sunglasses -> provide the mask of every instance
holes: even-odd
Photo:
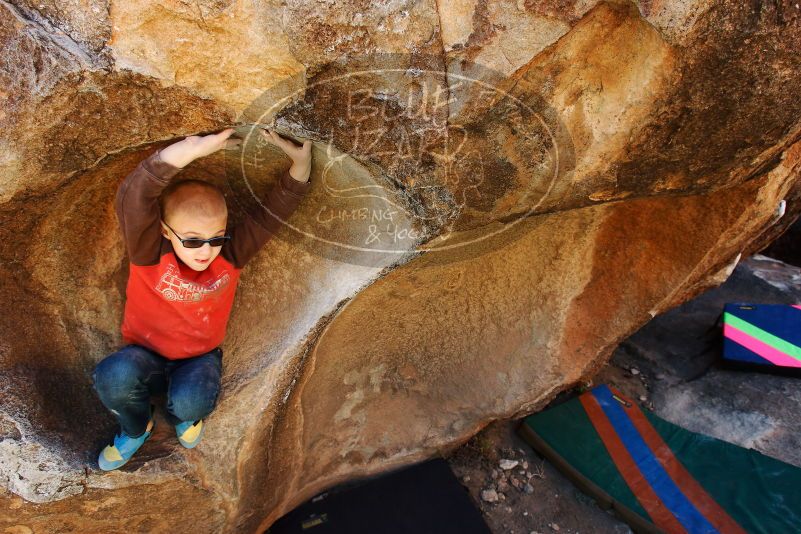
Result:
[[[181,238],[166,222],[162,221],[175,235],[181,242],[185,248],[201,248],[206,242],[212,247],[220,247],[227,241],[231,239],[231,236],[227,235],[207,239],[193,238]]]

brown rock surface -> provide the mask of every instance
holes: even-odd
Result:
[[[3,297],[0,318],[0,481],[0,528],[39,532],[164,531],[183,524],[213,532],[255,532],[318,491],[345,479],[378,472],[450,450],[494,420],[534,411],[560,391],[596,372],[618,343],[654,316],[723,281],[739,257],[763,248],[801,214],[801,72],[799,11],[793,3],[751,4],[729,1],[554,2],[306,3],[189,2],[17,1],[0,3],[4,105],[0,113],[0,290]],[[287,225],[245,271],[226,338],[222,397],[198,449],[182,449],[163,420],[153,439],[121,470],[107,474],[96,469],[96,452],[116,426],[90,388],[90,372],[95,363],[117,348],[128,265],[111,204],[117,184],[137,162],[162,144],[189,134],[274,121],[281,133],[314,139],[313,189]],[[218,155],[195,162],[185,173],[220,183],[237,218],[289,162],[249,138],[242,161]],[[776,221],[779,200],[787,199],[787,215]]]

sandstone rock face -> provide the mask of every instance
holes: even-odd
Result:
[[[620,342],[654,316],[727,279],[738,259],[764,247],[801,214],[801,18],[794,3],[745,3],[738,0],[529,2],[241,2],[227,0],[132,2],[16,0],[0,4],[3,94],[0,145],[0,369],[2,393],[0,412],[0,526],[15,532],[183,531],[258,532],[298,503],[337,482],[418,461],[459,445],[493,419],[530,413],[565,388],[592,375]],[[127,466],[113,473],[96,470],[95,455],[117,426],[91,390],[90,369],[118,346],[128,264],[111,204],[120,180],[154,149],[182,136],[234,126],[248,139],[241,157],[217,155],[195,162],[183,173],[217,182],[227,193],[233,219],[253,205],[288,162],[249,134],[254,123],[273,124],[282,133],[314,140],[314,186],[296,214],[245,270],[224,346],[224,389],[201,446],[185,451],[164,424]],[[785,198],[788,212],[777,220],[776,207]]]

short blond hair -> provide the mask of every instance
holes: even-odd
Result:
[[[167,221],[168,216],[178,213],[184,213],[191,217],[204,217],[227,216],[227,207],[224,195],[216,185],[197,179],[186,179],[172,182],[164,189],[159,199],[159,203],[163,220]]]

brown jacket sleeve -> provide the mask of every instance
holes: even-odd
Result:
[[[281,175],[268,194],[266,200],[259,206],[249,211],[241,222],[229,232],[232,238],[224,247],[222,253],[234,266],[241,269],[264,245],[280,228],[295,210],[302,199],[312,186],[310,177],[305,183],[292,178],[287,168]]]
[[[159,263],[162,237],[160,229],[161,214],[158,199],[163,190],[181,169],[162,161],[158,150],[142,161],[136,167],[122,182],[118,188],[115,200],[115,209],[130,260],[134,265],[152,265]]]

